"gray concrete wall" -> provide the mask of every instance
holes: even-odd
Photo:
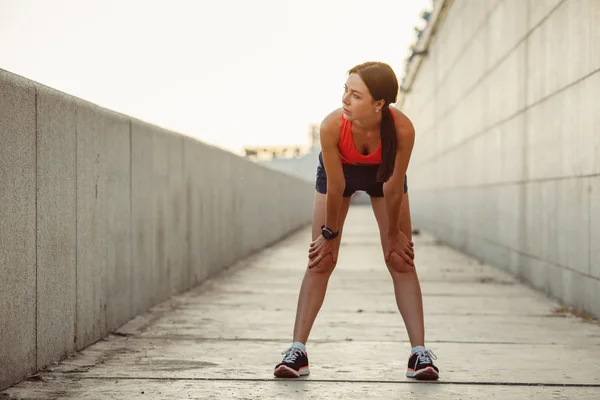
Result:
[[[193,139],[104,109],[4,71],[0,70],[0,284],[0,390],[41,368],[93,343],[137,315],[175,294],[193,287],[211,275],[310,222],[313,193],[313,184],[265,167]]]
[[[415,123],[417,138],[409,172],[412,214],[415,224],[431,231],[447,243],[520,276],[539,289],[567,304],[600,317],[600,161],[600,19],[600,0],[454,0],[450,5],[404,98],[402,108]]]

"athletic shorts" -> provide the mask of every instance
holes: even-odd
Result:
[[[342,197],[351,197],[357,191],[365,191],[370,197],[383,197],[383,182],[377,182],[376,178],[379,165],[360,165],[342,164],[343,171],[346,182],[346,186]],[[319,165],[317,166],[316,181],[316,190],[320,193],[327,194],[327,178],[321,152],[319,155]],[[408,192],[407,179],[406,174],[404,180],[404,193]]]

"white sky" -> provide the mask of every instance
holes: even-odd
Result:
[[[414,26],[421,25],[419,13],[430,5],[431,0],[130,0],[0,0],[0,68],[4,69],[105,107],[188,135],[235,152],[240,152],[244,145],[273,145],[308,144],[308,124],[317,123],[332,110],[339,107],[347,70],[359,63],[372,60],[387,62],[393,67],[400,81],[409,45],[414,41]]]

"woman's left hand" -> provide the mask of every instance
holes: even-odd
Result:
[[[308,266],[309,270],[310,269],[317,265],[327,254],[331,254],[333,264],[335,265],[337,261],[338,252],[339,248],[337,245],[338,238],[330,240],[325,239],[322,235],[319,235],[318,238],[311,243],[309,249],[309,259],[311,260]]]
[[[404,233],[400,232],[388,236],[387,241],[387,245],[384,251],[384,254],[386,263],[389,262],[394,252],[407,264],[414,267],[414,243],[408,239]]]

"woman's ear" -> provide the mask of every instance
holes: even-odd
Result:
[[[380,112],[382,108],[383,108],[385,104],[385,100],[382,99],[375,102],[375,108],[377,112]]]

